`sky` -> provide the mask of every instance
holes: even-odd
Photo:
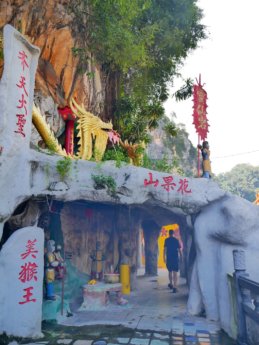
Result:
[[[259,53],[258,45],[259,41],[259,22],[258,18],[259,0],[199,0],[198,5],[204,12],[203,24],[207,26],[208,38],[199,43],[199,47],[189,55],[180,71],[184,78],[198,79],[200,73],[201,80],[208,95],[207,117],[210,126],[207,138],[210,144],[212,171],[216,174],[229,171],[237,164],[250,164],[254,166],[259,166]],[[169,117],[172,112],[176,113],[176,123],[183,123],[194,146],[198,144],[198,136],[192,123],[193,102],[191,98],[185,101],[177,102],[171,97],[165,104],[166,113]],[[178,78],[171,89],[172,94],[184,84]]]

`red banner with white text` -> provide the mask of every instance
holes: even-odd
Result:
[[[193,92],[193,100],[194,104],[193,109],[194,109],[193,114],[193,124],[195,125],[196,131],[202,140],[205,140],[207,136],[209,124],[208,125],[207,112],[207,93],[199,83],[198,85],[194,85]]]

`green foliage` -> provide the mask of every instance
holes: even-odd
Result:
[[[128,139],[132,143],[149,141],[148,131],[157,126],[157,122],[163,114],[163,102],[169,97],[168,88],[169,82],[172,82],[178,68],[191,50],[196,48],[199,41],[205,37],[205,28],[200,22],[203,14],[196,4],[198,0],[74,0],[69,9],[74,13],[75,21],[80,37],[77,42],[78,47],[73,48],[73,52],[80,60],[80,69],[87,71],[87,60],[94,55],[97,60],[102,66],[102,72],[114,77],[118,86],[118,92],[115,119],[115,127],[122,136],[122,140]]]
[[[52,155],[56,153],[56,147],[54,143],[52,142],[48,142],[47,148],[48,152],[48,154]]]
[[[87,72],[86,75],[87,75],[89,79],[94,79],[95,73],[96,72]]]
[[[197,169],[197,150],[190,141],[184,125],[175,123],[173,119],[171,120],[165,116],[159,121],[159,127],[153,132],[151,132],[151,137],[157,137],[156,141],[152,142],[151,146],[147,147],[147,151],[152,164],[150,168],[166,171],[171,171],[187,176],[194,176]],[[161,163],[163,165],[169,165],[169,167],[160,168]],[[158,168],[154,165],[158,159]],[[171,135],[173,134],[178,134],[175,136]]]
[[[113,177],[109,176],[106,176],[102,174],[98,175],[91,175],[92,180],[93,178],[94,184],[94,188],[97,189],[102,189],[107,188],[107,193],[114,197],[115,197],[116,193],[116,188],[117,186],[115,181]]]
[[[56,165],[56,169],[60,176],[61,181],[63,181],[68,177],[71,172],[72,166],[72,162],[71,158],[67,157],[63,157],[65,158],[58,160],[58,161]]]
[[[196,48],[198,40],[205,37],[204,28],[199,22],[201,18],[201,12],[196,5],[196,0],[173,0],[151,0],[111,0],[107,1],[99,0],[79,1],[78,9],[80,6],[81,10],[77,15],[86,18],[89,29],[88,39],[90,47],[101,62],[108,63],[121,70],[128,72],[129,68],[155,67],[156,65],[163,66],[172,67],[173,59],[179,60],[182,57],[186,57],[188,50]]]
[[[156,23],[147,25],[141,27],[140,24],[143,14],[151,5],[151,0],[111,0],[107,1],[99,0],[90,0],[87,5],[91,13],[88,17],[89,32],[89,46],[99,61],[103,63],[108,64],[114,69],[119,69],[126,72],[132,67],[136,65],[147,65],[149,60],[148,53],[148,48],[154,39],[154,35],[157,25]]]
[[[143,167],[149,169],[164,172],[172,173],[183,174],[183,170],[179,167],[179,164],[178,159],[174,158],[173,160],[169,160],[167,156],[165,154],[162,159],[151,159],[145,154],[144,153],[143,160]]]
[[[89,62],[90,57],[88,56],[87,49],[86,47],[82,48],[74,47],[72,48],[71,48],[73,56],[77,57],[79,58],[79,62],[77,70],[79,74],[84,74],[87,70],[88,60]],[[92,76],[92,72],[88,72],[87,75],[89,75],[91,78]]]
[[[137,143],[141,142],[148,143],[150,140],[149,131],[154,128],[156,128],[158,124],[158,120],[163,116],[164,112],[162,105],[158,102],[148,102],[144,100],[138,100],[133,97],[135,96],[125,96],[120,98],[120,99],[117,103],[114,122],[116,127],[121,135],[121,138],[123,141],[127,139],[131,143]]]
[[[119,168],[120,168],[123,162],[125,163],[129,163],[129,158],[127,154],[124,149],[120,146],[115,147],[106,150],[105,153],[103,157],[103,161],[112,160],[116,162],[116,167]]]
[[[192,79],[188,78],[189,79],[185,80],[185,85],[183,85],[180,89],[176,91],[174,95],[176,99],[176,101],[180,101],[185,100],[190,97],[192,96],[193,92],[193,87],[194,83]]]
[[[241,164],[234,167],[230,172],[222,173],[215,177],[215,179],[223,190],[230,192],[246,199],[252,202],[255,200],[256,191],[259,187],[259,167],[254,167],[248,164]]]
[[[178,129],[175,123],[174,123],[170,121],[170,122],[165,125],[164,128],[165,133],[170,136],[175,137],[176,137],[178,133]]]

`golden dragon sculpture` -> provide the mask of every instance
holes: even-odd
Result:
[[[143,152],[140,150],[145,148],[145,144],[143,142],[141,143],[137,143],[133,144],[128,142],[128,140],[125,140],[124,143],[121,139],[120,142],[120,144],[124,149],[126,151],[128,156],[130,160],[130,163],[134,165],[135,166],[139,166],[142,164],[143,156]]]
[[[110,130],[114,127],[111,122],[105,123],[98,117],[85,110],[84,106],[79,106],[73,98],[70,101],[70,107],[78,119],[77,124],[79,143],[79,149],[78,156],[83,159],[90,160],[94,154],[95,161],[100,161],[102,158],[106,148],[108,139],[108,132],[103,129]],[[94,145],[94,150],[92,149]]]
[[[111,122],[103,122],[100,118],[85,110],[84,106],[79,106],[73,98],[70,100],[70,107],[75,115],[77,116],[77,125],[79,141],[79,150],[76,157],[86,160],[90,160],[94,154],[95,161],[100,161],[102,158],[106,148],[108,139],[108,132],[103,129],[109,130],[113,127]],[[63,156],[68,156],[65,150],[61,146],[51,130],[45,119],[41,114],[39,109],[34,104],[32,114],[32,121],[43,140],[51,151]]]
[[[37,108],[33,103],[32,116],[32,121],[35,127],[42,138],[46,145],[49,149],[50,150],[58,154],[63,156],[67,156],[66,152],[59,143],[46,120],[42,115],[39,108]]]

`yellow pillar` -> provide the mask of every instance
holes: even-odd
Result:
[[[123,264],[121,265],[120,266],[120,281],[122,285],[122,294],[130,294],[130,269],[129,265]]]
[[[98,250],[96,252],[97,267],[96,272],[97,274],[101,274],[102,272],[103,267],[101,266],[103,266],[102,255],[102,251]]]

